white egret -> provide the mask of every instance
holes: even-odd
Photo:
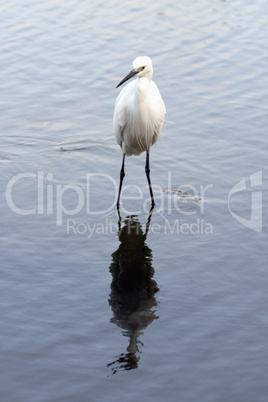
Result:
[[[117,209],[119,209],[119,202],[122,185],[125,174],[124,170],[125,156],[138,155],[146,150],[146,161],[145,170],[148,182],[151,198],[152,209],[155,204],[151,187],[149,161],[149,151],[151,147],[158,140],[163,124],[166,111],[165,106],[159,91],[156,85],[152,80],[153,72],[152,62],[150,58],[145,56],[141,56],[136,58],[133,62],[133,68],[130,72],[117,86],[118,87],[128,80],[133,77],[137,77],[137,79],[129,83],[122,90],[116,99],[113,122],[116,139],[123,152],[123,157],[122,166],[120,174],[120,182],[117,203]]]

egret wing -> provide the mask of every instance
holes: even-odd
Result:
[[[152,81],[151,83],[150,98],[150,108],[151,106],[150,120],[151,130],[155,132],[156,137],[154,142],[152,143],[155,143],[159,136],[163,125],[164,119],[166,112],[165,105],[163,101],[160,93],[156,84]]]

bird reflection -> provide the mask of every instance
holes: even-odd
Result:
[[[151,264],[152,258],[152,251],[145,243],[150,224],[151,214],[150,214],[144,231],[136,216],[127,217],[123,226],[119,225],[119,237],[120,245],[117,251],[112,254],[112,262],[110,266],[110,270],[112,277],[111,290],[109,302],[113,313],[113,318],[110,320],[123,330],[123,335],[129,337],[129,344],[126,352],[117,357],[115,361],[111,362],[106,366],[110,366],[114,375],[117,371],[129,370],[137,368],[141,352],[140,346],[143,345],[139,339],[139,337],[148,326],[156,319],[155,310],[157,302],[154,296],[158,289],[157,283],[153,280],[154,270]]]

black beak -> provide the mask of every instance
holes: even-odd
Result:
[[[134,69],[133,68],[125,78],[123,78],[123,80],[117,85],[116,89],[117,88],[123,84],[125,82],[136,75],[136,73],[137,75],[139,71],[137,71]]]

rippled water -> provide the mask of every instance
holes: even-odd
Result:
[[[56,400],[103,401],[133,400],[208,401],[267,401],[267,329],[267,179],[267,2],[218,1],[146,2],[88,2],[82,1],[4,2],[0,3],[1,47],[0,151],[1,187],[1,400],[24,401],[52,401]],[[133,58],[144,54],[151,56],[154,66],[154,78],[166,103],[167,113],[162,138],[151,150],[151,176],[157,206],[148,218],[150,199],[144,172],[145,156],[127,158],[119,226],[114,204],[117,191],[122,154],[113,136],[112,119],[117,83],[130,71]]]

